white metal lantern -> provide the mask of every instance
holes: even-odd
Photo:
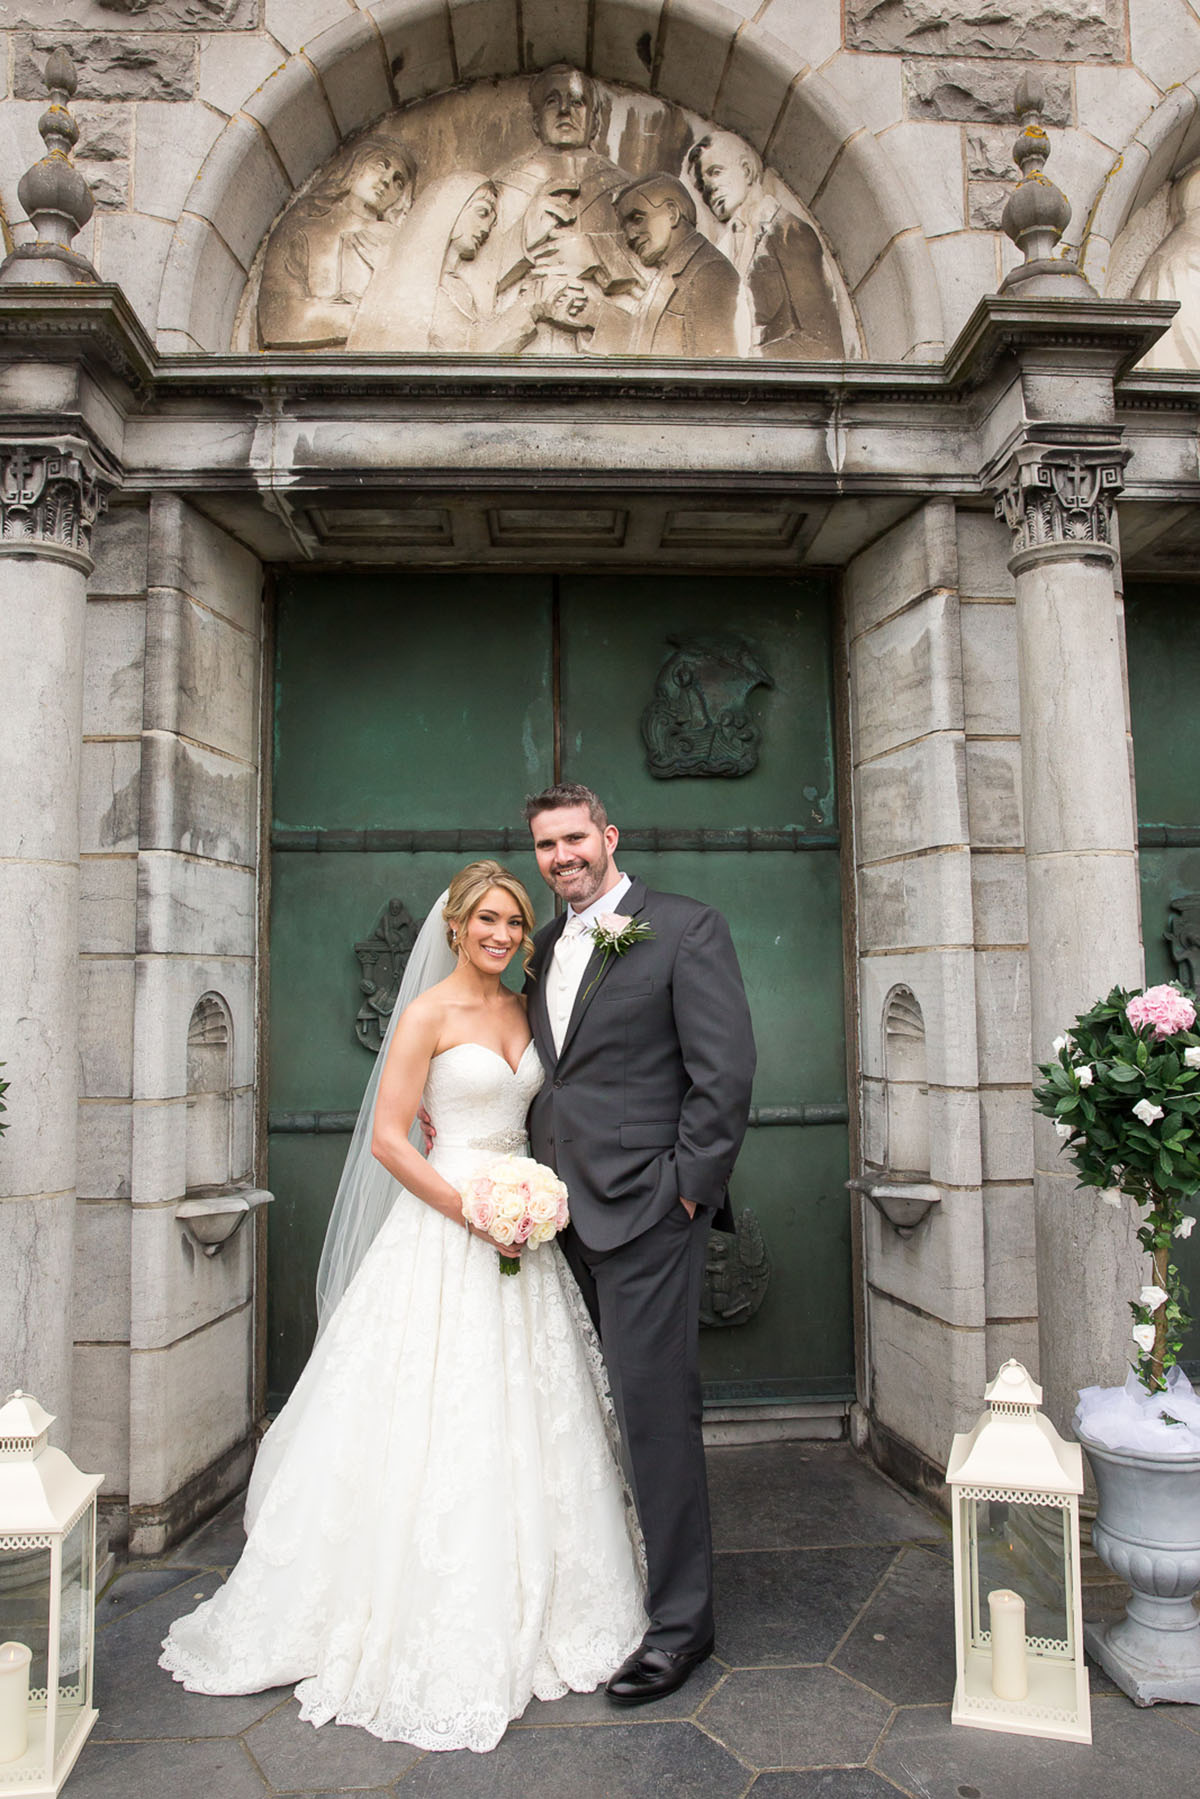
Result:
[[[0,1799],[56,1799],[98,1715],[92,1704],[94,1631],[96,1495],[104,1477],[82,1474],[62,1451],[48,1446],[47,1435],[54,1420],[33,1398],[16,1391],[0,1409]]]
[[[985,1392],[989,1407],[972,1431],[955,1435],[946,1477],[952,1490],[957,1676],[951,1722],[980,1728],[1091,1743],[1090,1699],[1082,1636],[1078,1504],[1084,1486],[1081,1446],[1064,1441],[1038,1409],[1043,1393],[1018,1361],[1009,1360]]]

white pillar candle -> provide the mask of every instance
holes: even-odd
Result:
[[[1028,1694],[1028,1678],[1025,1627],[1025,1602],[1016,1592],[1006,1589],[998,1589],[988,1593],[992,1655],[992,1688],[997,1697],[1006,1700],[1023,1700]]]
[[[30,1649],[21,1643],[11,1641],[0,1644],[0,1764],[11,1763],[24,1755],[28,1747],[27,1716],[30,1665],[32,1657]]]

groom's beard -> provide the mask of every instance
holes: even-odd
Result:
[[[579,867],[562,874],[552,869],[549,882],[553,891],[577,910],[583,910],[602,892],[610,878],[612,867],[611,859],[606,853],[601,860],[591,861],[578,858]]]

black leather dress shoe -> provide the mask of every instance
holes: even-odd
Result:
[[[616,1705],[633,1705],[651,1702],[667,1696],[681,1687],[694,1669],[711,1655],[714,1645],[712,1638],[699,1649],[694,1651],[670,1652],[651,1646],[642,1646],[619,1668],[606,1684],[606,1693]]]

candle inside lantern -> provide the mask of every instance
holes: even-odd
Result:
[[[0,1644],[0,1764],[16,1761],[25,1754],[28,1746],[27,1715],[31,1650],[21,1643],[11,1641]]]
[[[1028,1677],[1025,1626],[1025,1602],[1015,1591],[997,1588],[988,1594],[992,1656],[992,1690],[997,1697],[1006,1700],[1024,1700],[1028,1693]]]

